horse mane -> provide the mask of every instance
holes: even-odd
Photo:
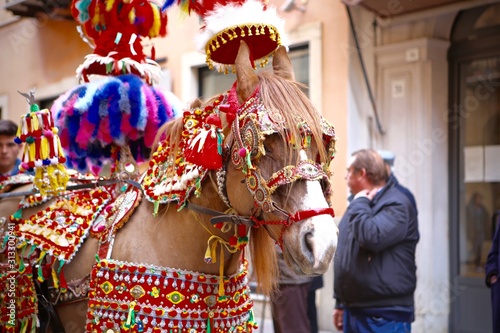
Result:
[[[320,116],[308,98],[301,89],[302,85],[297,82],[286,79],[270,71],[263,71],[258,73],[261,100],[269,112],[273,113],[283,120],[283,126],[278,129],[278,133],[283,139],[283,150],[288,161],[292,163],[292,150],[287,138],[292,138],[293,142],[300,142],[302,138],[298,125],[298,119],[308,124],[311,131],[311,143],[317,147],[321,162],[327,161],[328,155],[322,141],[323,136]],[[258,283],[258,291],[264,294],[269,294],[276,289],[279,272],[275,247],[275,241],[270,237],[265,228],[250,228],[250,254],[252,271]],[[172,156],[176,156],[183,129],[183,121],[181,117],[168,122],[161,127],[156,138],[156,146],[159,141],[168,138],[170,144]],[[190,107],[203,107],[212,103],[216,97],[213,97],[202,103],[197,99]],[[212,175],[206,179],[213,179]]]
[[[277,114],[284,120],[284,125],[278,131],[280,136],[284,138],[292,138],[292,142],[300,142],[301,136],[299,129],[297,125],[298,121],[297,117],[308,125],[311,131],[311,143],[317,147],[320,157],[320,163],[326,162],[328,158],[326,149],[323,144],[322,140],[323,136],[321,124],[321,116],[312,104],[301,88],[305,87],[299,82],[286,79],[279,75],[279,72],[261,71],[258,75],[260,83],[260,95],[263,103],[270,112]],[[283,142],[283,146],[290,155],[291,151],[289,142],[285,139]]]

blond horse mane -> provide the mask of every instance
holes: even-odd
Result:
[[[299,129],[296,125],[298,117],[308,124],[312,133],[312,143],[317,147],[321,162],[327,161],[327,152],[322,142],[322,132],[320,120],[320,116],[302,90],[300,83],[286,79],[269,71],[263,71],[258,74],[261,98],[268,111],[278,115],[283,119],[284,126],[280,129],[278,134],[283,138],[292,137],[297,142],[301,140]],[[258,291],[266,294],[270,293],[277,287],[278,268],[275,247],[275,242],[264,228],[250,228],[250,252],[252,272],[258,283]],[[157,138],[157,142],[163,138],[168,138],[171,148],[171,155],[176,156],[183,128],[182,118],[178,118],[167,123],[160,128]],[[288,162],[292,162],[292,149],[287,141],[283,139],[283,150]],[[213,103],[214,97],[200,104],[199,99],[193,103],[191,107],[201,107]],[[208,179],[214,179],[211,174]]]

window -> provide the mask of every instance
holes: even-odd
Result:
[[[227,74],[223,74],[213,70],[209,70],[207,66],[198,67],[198,75],[199,79],[198,88],[198,95],[204,100],[225,91],[229,90],[236,79],[236,75],[232,73]],[[308,43],[296,46],[290,47],[289,54],[294,70],[297,81],[305,85],[305,93],[308,94],[310,80],[309,75],[309,50]],[[269,59],[269,64],[263,69],[266,70],[271,64],[272,59]]]
[[[461,124],[462,152],[461,157],[463,168],[463,188],[461,192],[460,205],[462,214],[459,243],[460,251],[460,272],[461,276],[484,277],[483,269],[495,229],[500,219],[500,170],[498,166],[500,162],[500,107],[500,56],[492,56],[463,62],[460,67],[460,107],[459,113]]]

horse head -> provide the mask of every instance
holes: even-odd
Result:
[[[223,124],[226,134],[225,146],[228,153],[225,201],[241,215],[250,216],[257,230],[266,230],[273,240],[281,246],[286,263],[298,274],[317,275],[324,273],[328,268],[336,249],[338,231],[329,202],[329,165],[334,153],[335,136],[333,128],[316,111],[294,78],[292,65],[284,47],[278,48],[273,57],[273,73],[255,73],[250,62],[248,47],[242,42],[236,61],[237,82],[229,93],[228,106],[221,105],[220,109],[227,114],[233,113]],[[237,96],[237,107],[231,97],[231,92]]]

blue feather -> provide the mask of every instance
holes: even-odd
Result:
[[[130,121],[130,125],[138,129],[138,123],[139,125],[144,102],[141,88],[144,83],[140,78],[135,75],[130,74],[126,75],[120,76],[120,79],[125,83],[126,81],[129,85],[128,90],[128,97],[130,105],[131,113]]]
[[[120,108],[120,99],[121,101],[120,88],[124,85],[118,80],[111,82],[107,85],[110,98],[109,99],[108,109],[109,123],[109,132],[112,138],[116,140],[123,140],[123,135],[120,128],[121,128],[122,114]]]
[[[161,9],[163,11],[164,11],[170,7],[175,3],[175,0],[166,0],[163,5]]]

